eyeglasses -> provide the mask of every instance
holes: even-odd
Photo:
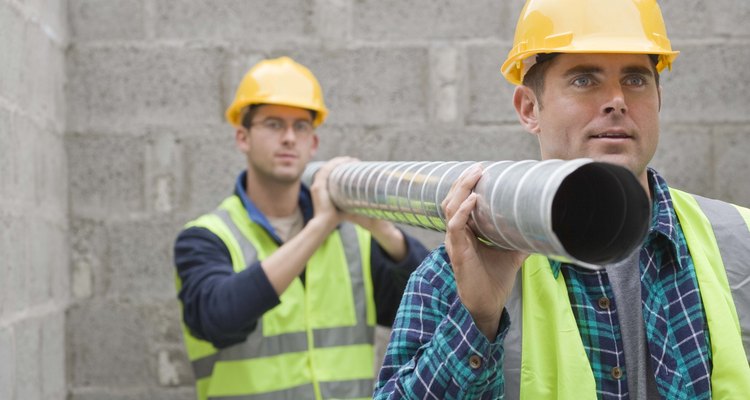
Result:
[[[251,123],[251,126],[258,126],[263,130],[269,133],[280,136],[287,132],[289,128],[288,123],[279,118],[270,117],[260,121]],[[311,122],[306,120],[297,120],[293,122],[291,127],[294,133],[298,136],[307,136],[313,133],[314,128]]]

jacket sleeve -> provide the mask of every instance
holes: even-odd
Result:
[[[497,335],[492,344],[476,327],[471,316],[458,297],[450,265],[442,262],[448,257],[438,249],[432,253],[409,279],[405,295],[398,311],[385,357],[374,393],[373,399],[423,399],[427,398],[452,399],[503,399],[504,383],[502,370],[503,354],[503,342],[510,323],[509,315],[504,309]]]
[[[181,232],[176,240],[174,248],[174,260],[181,283],[178,296],[183,306],[183,320],[193,335],[201,339],[211,342],[214,346],[221,348],[242,342],[255,329],[258,319],[267,311],[279,304],[279,299],[259,263],[255,262],[239,273],[234,272],[229,251],[221,240],[206,228],[191,227]]]
[[[391,327],[393,323],[400,302],[410,275],[429,253],[421,242],[402,231],[407,248],[407,256],[399,262],[394,262],[373,238],[371,245],[371,269],[378,325]]]

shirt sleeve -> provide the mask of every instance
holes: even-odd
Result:
[[[221,239],[205,228],[191,227],[181,232],[176,240],[174,248],[174,259],[181,285],[177,294],[183,306],[183,320],[193,335],[201,339],[211,342],[214,346],[221,348],[242,342],[255,329],[258,319],[267,311],[279,304],[280,300],[259,263],[255,262],[239,273],[234,272],[229,252]]]
[[[452,271],[443,246],[431,253],[409,280],[399,309],[373,397],[375,399],[503,399],[504,379],[502,372],[503,352],[503,341],[510,325],[510,319],[507,311],[503,310],[497,336],[492,343],[480,332],[469,313],[459,300]]]
[[[371,270],[377,315],[377,323],[382,326],[392,327],[399,304],[410,275],[416,269],[429,253],[421,242],[402,231],[407,248],[407,256],[399,262],[394,262],[373,238],[371,245]]]

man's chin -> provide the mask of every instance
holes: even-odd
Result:
[[[595,161],[608,163],[621,166],[631,171],[634,175],[639,176],[645,171],[646,167],[645,165],[642,165],[632,158],[626,155],[616,154],[604,154],[606,155],[591,156],[587,156]]]
[[[276,171],[275,175],[276,179],[280,182],[289,183],[294,183],[298,182],[301,178],[303,171],[297,168],[284,168]]]
[[[633,163],[632,158],[625,155],[617,154],[606,154],[600,155],[587,156],[596,161],[600,162],[604,162],[617,165],[622,166],[631,170]]]

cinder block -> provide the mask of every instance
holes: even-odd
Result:
[[[104,263],[110,242],[107,237],[106,227],[103,222],[79,217],[72,217],[70,221],[70,250],[71,256],[70,275],[69,279],[71,296],[75,299],[85,299],[94,296],[105,296],[108,285],[105,279],[107,275],[104,269]]]
[[[42,391],[43,399],[65,399],[66,391],[65,339],[64,319],[65,315],[64,310],[64,304],[61,304],[60,309],[52,314],[45,316],[41,323],[41,363]]]
[[[750,26],[747,22],[750,18],[750,2],[737,0],[718,0],[706,3],[711,5],[710,10],[712,17],[713,26],[715,33],[722,37],[726,36],[735,37],[747,37],[750,33]],[[684,7],[685,9],[696,10],[692,12],[697,20],[704,16],[696,9]],[[676,2],[680,0],[670,0]],[[691,1],[699,2],[698,0]]]
[[[449,46],[435,46],[430,49],[430,63],[431,67],[430,72],[431,95],[429,97],[431,100],[431,119],[447,123],[457,121],[459,110],[459,86],[462,81],[459,77],[460,71],[459,67],[460,63],[459,52],[455,47]]]
[[[426,127],[416,130],[406,130],[394,134],[397,138],[392,146],[396,150],[393,155],[393,159],[435,161],[487,161],[539,159],[538,145],[535,138],[531,135],[524,132],[520,127],[512,126],[493,126],[489,127],[475,127],[458,129],[435,127]]]
[[[4,360],[0,364],[0,398],[5,399],[14,399],[16,370],[16,355],[15,342],[12,328],[0,328],[0,360]],[[3,316],[2,310],[0,307],[0,316]],[[2,299],[2,295],[0,295],[0,300]]]
[[[75,216],[88,216],[120,214],[142,210],[144,206],[143,191],[144,174],[143,157],[145,150],[145,143],[137,138],[129,137],[103,137],[76,135],[70,135],[65,139],[69,163],[69,182],[71,209]]]
[[[162,299],[151,299],[145,304],[141,306],[145,321],[149,328],[146,333],[148,342],[156,348],[160,349],[183,348],[183,341],[181,324],[182,312],[181,306],[177,296],[177,292],[174,286],[174,266],[168,265],[165,269],[169,270],[172,274],[170,281],[172,287]]]
[[[182,203],[186,193],[184,189],[184,169],[180,149],[175,135],[170,132],[161,131],[148,135],[145,162],[145,196],[147,209],[162,213],[168,212],[176,208]]]
[[[21,74],[21,82],[23,90],[19,98],[19,106],[31,115],[36,121],[43,121],[44,126],[54,127],[63,124],[65,105],[63,104],[65,56],[61,47],[53,42],[41,26],[34,24],[27,24],[25,35],[25,46],[35,50],[24,52],[23,63]]]
[[[25,217],[15,215],[10,213],[0,212],[0,247],[3,251],[2,265],[6,266],[2,270],[3,278],[0,282],[4,284],[3,293],[3,301],[0,305],[0,315],[6,315],[12,313],[20,312],[29,306],[27,280],[28,270],[26,266],[30,264],[29,244],[32,240]]]
[[[110,222],[108,236],[110,243],[109,247],[108,274],[106,280],[109,284],[108,294],[125,299],[163,299],[174,298],[175,293],[174,284],[174,269],[172,260],[173,244],[178,232],[186,221],[175,222],[167,218],[151,218],[145,219]]]
[[[104,387],[112,391],[117,387],[143,386],[145,382],[154,382],[156,372],[149,360],[149,344],[144,333],[149,329],[144,323],[144,317],[137,305],[127,302],[101,299],[77,304],[68,309],[66,319],[67,357],[70,385],[85,387]]]
[[[693,193],[705,196],[712,197],[714,192],[713,167],[713,143],[710,126],[702,125],[662,124],[657,151],[650,165],[656,169],[667,181],[672,186]]]
[[[67,220],[58,220],[32,219],[29,222],[29,231],[32,238],[29,245],[29,263],[26,267],[27,293],[30,304],[40,305],[54,300],[56,304],[66,304],[68,299],[69,281],[69,253],[67,231]]]
[[[240,172],[246,168],[247,163],[243,154],[234,145],[234,130],[229,125],[225,125],[204,136],[182,139],[183,157],[187,180],[186,186],[188,202],[187,212],[193,215],[191,219],[216,208],[222,200],[233,193],[236,180]]]
[[[69,16],[67,8],[69,1],[65,0],[47,0],[41,2],[42,6],[39,11],[39,21],[44,27],[46,34],[51,38],[63,49],[70,39],[68,22]],[[115,1],[115,4],[120,3]]]
[[[34,192],[33,205],[48,210],[51,217],[63,223],[68,211],[68,169],[65,142],[63,135],[56,132],[51,132],[42,128],[31,126],[33,134],[29,138],[33,146],[28,152],[33,155],[28,162],[33,164],[32,174],[33,173]]]
[[[41,339],[40,320],[32,319],[27,319],[16,323],[14,327],[16,333],[15,337],[16,355],[16,399],[41,399],[41,384],[42,380],[41,369]]]
[[[731,122],[746,123],[748,119],[747,105],[750,98],[750,70],[746,66],[746,60],[750,59],[750,44],[739,42],[724,43],[720,46],[715,43],[685,43],[680,45],[681,54],[675,63],[672,71],[662,73],[663,98],[662,121],[686,123],[718,123]]]
[[[67,224],[67,220],[61,224],[55,223],[50,228],[53,232],[49,237],[49,243],[44,244],[44,254],[41,258],[46,268],[46,279],[50,282],[49,287],[49,298],[53,299],[56,304],[64,305],[68,303],[70,298],[70,252],[69,233]]]
[[[707,2],[699,0],[660,0],[658,3],[661,9],[662,13],[667,29],[668,36],[672,42],[673,49],[678,50],[682,49],[675,47],[675,39],[700,38],[704,38],[709,37],[712,33],[712,26],[711,15],[717,11],[717,5],[720,1]],[[739,3],[738,1],[730,0],[734,3]]]
[[[18,133],[13,129],[11,114],[7,109],[0,107],[0,171],[4,172],[0,174],[0,193],[4,193],[0,202],[4,202],[10,201],[16,198],[14,194],[18,184],[16,176],[17,160],[19,156],[18,151],[17,137]]]
[[[9,209],[5,202],[0,201],[0,236],[0,254],[5,255],[0,261],[0,271],[3,271],[0,275],[0,323],[5,316],[10,314],[10,300],[13,294],[11,290],[13,283],[11,278],[15,267],[13,263],[14,260],[10,259],[10,251],[11,243],[10,239],[11,233],[11,222],[13,218],[7,210]]]
[[[26,273],[26,280],[25,285],[27,289],[27,297],[29,306],[34,306],[42,304],[50,299],[50,278],[49,270],[53,268],[65,268],[65,264],[58,263],[62,259],[56,259],[57,262],[52,261],[51,254],[44,253],[55,249],[47,248],[45,244],[50,244],[55,235],[55,230],[53,225],[39,218],[29,218],[28,223],[29,238],[35,238],[29,242],[29,263],[24,266]]]
[[[0,97],[7,99],[12,103],[17,103],[22,90],[20,85],[25,51],[25,36],[26,22],[16,9],[6,2],[0,3],[0,52],[3,56],[3,60],[0,64]]]
[[[13,113],[11,121],[11,130],[10,139],[13,153],[10,158],[10,162],[12,167],[8,172],[7,181],[10,185],[12,194],[11,197],[16,201],[22,201],[27,203],[22,205],[24,208],[37,203],[37,193],[44,188],[36,188],[36,181],[37,162],[36,155],[40,144],[37,134],[41,128],[23,114]],[[3,174],[7,173],[3,170]]]
[[[304,50],[279,54],[291,54],[298,61],[310,68],[320,81],[330,110],[329,118],[326,123],[335,124],[351,124],[374,125],[380,124],[419,123],[426,121],[429,111],[428,99],[429,91],[429,55],[427,49],[419,47],[393,48],[367,47],[350,51],[334,50]]]
[[[123,40],[137,40],[146,38],[145,25],[149,22],[146,18],[146,12],[144,8],[144,0],[68,0],[68,10],[71,40],[77,43],[92,41]]]
[[[221,51],[213,49],[175,47],[160,47],[138,48],[123,46],[100,48],[73,48],[68,57],[69,82],[67,91],[68,119],[68,131],[85,132],[97,129],[105,131],[128,129],[135,121],[140,124],[168,124],[177,123],[188,124],[218,122],[223,121],[223,111],[220,100]]]
[[[350,40],[352,35],[352,2],[349,0],[313,0],[314,28],[316,32],[315,36],[321,40],[327,47],[334,47],[345,46],[348,40]]]
[[[325,124],[320,127],[317,130],[320,141],[319,149],[315,157],[316,160],[328,160],[337,156],[347,155],[365,161],[388,160],[391,152],[390,148],[392,143],[387,143],[381,132],[371,128],[366,128],[359,125],[341,125]],[[393,139],[389,135],[388,140]]]
[[[381,39],[443,39],[464,38],[475,39],[493,37],[498,37],[504,24],[508,20],[505,2],[493,0],[464,1],[458,0],[415,0],[406,2],[397,0],[361,0],[353,3],[353,17],[354,37],[358,39],[376,40]]]
[[[750,129],[746,124],[741,126],[723,126],[716,129],[713,137],[715,153],[713,158],[716,163],[714,170],[714,177],[716,184],[716,193],[718,198],[730,202],[746,207],[750,207],[750,184],[748,184],[747,173],[750,169],[750,161],[747,156],[750,152]]]
[[[354,126],[328,126],[321,134],[321,148],[315,159],[326,160],[339,155],[348,155],[364,161],[438,161],[471,160],[479,161],[539,159],[538,143],[534,136],[523,131],[520,126],[509,125],[474,127],[456,127],[437,125],[399,126],[383,126],[375,128],[365,128]]]
[[[472,46],[467,49],[467,56],[468,70],[467,74],[468,100],[466,122],[472,124],[501,123],[517,123],[517,118],[512,103],[514,86],[507,82],[501,73],[500,68],[505,58],[507,51],[501,44],[493,45]]]
[[[194,383],[192,367],[183,348],[174,347],[161,349],[157,352],[158,374],[158,380],[160,385],[166,387],[175,387],[191,385]]]
[[[230,39],[244,42],[249,41],[280,40],[292,38],[306,37],[313,32],[312,21],[312,1],[282,0],[263,0],[250,3],[240,0],[206,1],[161,0],[156,3],[156,13],[154,23],[156,38],[183,39]]]

